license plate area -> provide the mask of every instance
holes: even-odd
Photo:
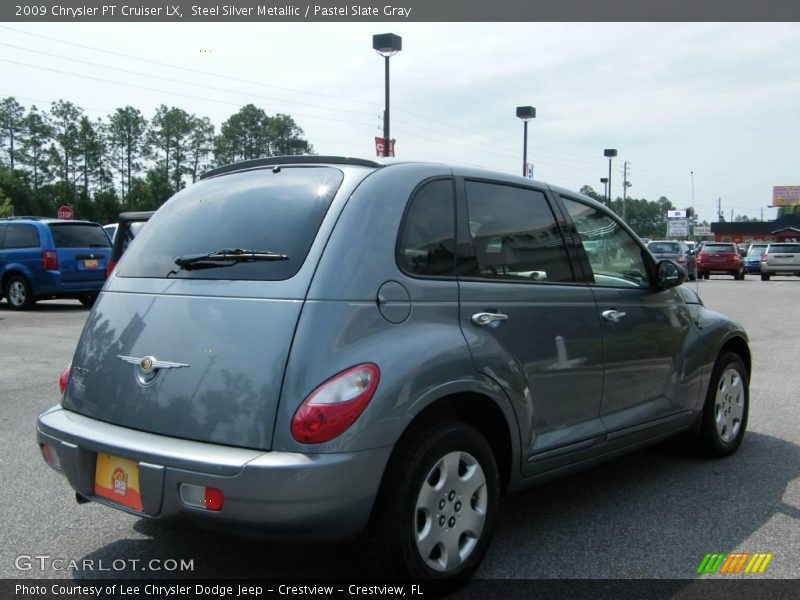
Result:
[[[135,461],[103,453],[98,453],[96,460],[94,488],[95,495],[137,511],[143,513],[143,507],[141,502],[138,465]]]
[[[83,259],[82,264],[83,262],[83,268],[86,269],[98,269],[99,267],[99,260],[97,259]]]

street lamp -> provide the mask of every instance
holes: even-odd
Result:
[[[536,117],[536,109],[531,106],[520,106],[516,108],[516,116],[524,121],[523,151],[523,157],[522,174],[524,178],[527,174],[527,147],[528,125],[528,121]]]
[[[612,159],[617,156],[617,149],[604,149],[604,156],[608,158],[609,168],[608,172],[607,203],[610,208],[611,205],[611,171]]]
[[[389,60],[391,56],[402,50],[402,38],[396,34],[388,33],[373,35],[373,49],[377,51],[385,60],[385,102],[383,135],[384,139],[384,149],[383,153],[384,157],[390,156],[390,128],[389,124],[390,108]]]
[[[604,197],[608,198],[608,178],[604,177],[600,178],[600,180],[604,185]]]

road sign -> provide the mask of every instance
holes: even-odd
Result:
[[[667,236],[671,238],[688,237],[689,231],[689,221],[686,219],[669,219],[667,222]]]
[[[687,217],[686,210],[667,210],[667,219],[683,219]]]
[[[709,226],[695,226],[693,229],[694,236],[707,236],[711,235],[711,230]]]
[[[384,153],[385,139],[381,137],[375,137],[376,156],[383,157]],[[395,154],[395,140],[391,139],[389,146],[389,156],[394,158]]]
[[[59,219],[70,220],[74,219],[74,214],[72,208],[65,205],[58,208],[57,212],[57,216]]]
[[[773,206],[792,206],[800,204],[800,186],[773,186]]]

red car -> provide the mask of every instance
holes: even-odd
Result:
[[[731,243],[718,243],[712,242],[704,244],[700,252],[697,257],[697,272],[699,278],[708,279],[710,274],[728,274],[733,276],[737,280],[742,280],[745,276],[744,265],[741,257],[735,244]]]

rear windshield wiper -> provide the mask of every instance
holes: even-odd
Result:
[[[213,268],[223,266],[227,266],[241,262],[274,261],[288,260],[288,255],[269,251],[253,250],[237,248],[225,248],[210,253],[186,257],[182,256],[177,257],[174,261],[176,265],[188,270],[202,268]],[[221,265],[216,263],[230,263],[227,265]]]

